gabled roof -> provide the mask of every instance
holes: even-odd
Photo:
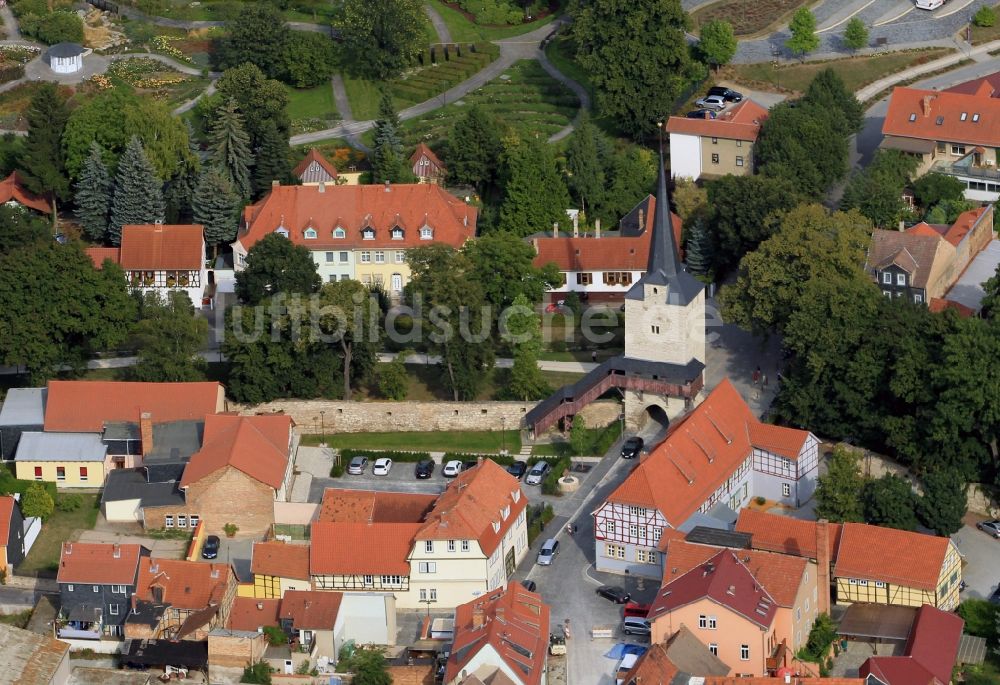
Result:
[[[303,186],[276,186],[260,201],[245,208],[237,240],[247,251],[267,234],[284,229],[293,243],[312,249],[345,249],[363,247],[394,249],[412,248],[433,243],[442,243],[458,248],[475,235],[478,210],[434,184],[399,184],[386,187],[381,185]],[[420,239],[420,229],[426,226],[433,230],[433,239]],[[403,239],[393,240],[390,231],[397,226],[403,229]],[[362,230],[368,227],[374,228],[374,239],[364,240]],[[345,238],[333,238],[333,231],[338,227],[345,229]],[[305,238],[307,229],[315,230],[316,238]]]
[[[730,549],[717,552],[710,560],[693,568],[661,587],[649,610],[648,617],[651,621],[674,610],[703,599],[708,599],[753,623],[765,629],[771,625],[777,610],[777,602]]]
[[[973,94],[977,93],[984,82],[989,84],[992,90],[991,97],[997,98],[1000,97],[1000,71],[998,71],[983,77],[964,82],[945,89],[945,92],[952,92],[969,94]]]
[[[658,509],[672,527],[679,527],[706,502],[710,495],[731,476],[742,462],[750,456],[752,447],[781,449],[781,455],[790,455],[796,443],[801,447],[809,436],[807,431],[773,426],[763,429],[756,428],[759,423],[728,378],[724,379],[700,405],[672,425],[665,440],[653,450],[609,496],[606,501]],[[755,439],[762,441],[767,444],[756,444]]]
[[[409,575],[410,568],[408,560],[414,537],[422,524],[416,523],[347,523],[316,521],[311,526],[310,574],[315,575],[373,574]]]
[[[943,234],[944,239],[953,245],[958,247],[962,241],[973,229],[976,225],[987,213],[991,211],[992,207],[988,205],[987,206],[969,210],[960,214],[956,220]]]
[[[205,563],[192,561],[144,557],[139,561],[139,573],[134,599],[138,601],[144,601],[168,605],[177,609],[196,611],[211,605],[220,605],[232,572],[228,564]],[[154,590],[160,593],[158,597]]]
[[[807,568],[808,562],[805,558],[756,550],[733,550],[739,561],[744,564],[779,606],[790,607],[794,605],[795,599]],[[712,546],[692,543],[681,540],[672,540],[667,544],[664,564],[663,585],[667,584],[710,560],[719,553],[720,549]]]
[[[410,523],[421,523],[436,501],[438,496],[421,494],[355,490],[328,488],[324,492],[317,520],[333,522]]]
[[[477,540],[484,554],[490,556],[527,505],[527,499],[521,491],[519,481],[492,460],[487,459],[482,461],[475,467],[463,472],[449,484],[445,491],[436,501],[416,534],[416,540],[457,539]]]
[[[13,171],[4,179],[0,183],[0,203],[5,203],[14,201],[24,206],[35,210],[41,213],[50,213],[52,209],[48,201],[41,197],[27,191],[23,186],[17,171]]]
[[[234,601],[228,619],[227,628],[236,631],[256,632],[261,626],[278,626],[278,615],[281,603],[281,599],[259,599],[248,597],[237,597]]]
[[[814,559],[818,559],[817,548],[817,522],[793,518],[745,508],[741,510],[734,530],[751,534],[751,548]],[[835,557],[840,538],[842,526],[837,523],[828,523],[828,558],[832,561]]]
[[[200,225],[181,225],[147,224],[145,225],[125,225],[122,229],[120,256],[120,263],[124,270],[184,270],[197,271],[204,268],[205,251],[204,228]]]
[[[411,163],[414,163],[424,156],[434,164],[440,171],[445,171],[445,166],[430,148],[422,142],[416,146],[416,148],[409,159]]]
[[[293,170],[293,175],[306,183],[313,183],[333,181],[339,176],[335,166],[331,163],[315,148],[311,148],[306,155]],[[316,167],[310,168],[313,164],[317,165],[318,169]]]
[[[667,132],[673,133],[738,140],[753,141],[757,139],[762,124],[768,115],[768,110],[749,99],[745,99],[734,107],[720,114],[714,119],[691,118],[676,116],[669,117],[667,124]]]
[[[116,264],[120,264],[120,249],[116,247],[89,247],[84,250],[88,257],[92,260],[94,267],[99,269],[103,267],[105,260],[110,260]]]
[[[111,544],[68,542],[62,545],[57,583],[133,585],[136,581],[141,556],[148,556],[148,550],[137,544]]]
[[[549,637],[550,611],[539,595],[526,590],[519,583],[511,582],[505,590],[498,589],[456,607],[453,643],[443,682],[452,682],[485,645],[490,645],[524,685],[539,685],[543,678]]]
[[[678,630],[663,643],[653,644],[638,660],[635,665],[624,678],[625,685],[669,685],[675,676],[693,675],[698,676],[727,675],[731,669],[705,646],[685,625]]]
[[[10,536],[10,527],[16,503],[13,496],[8,495],[0,497],[0,546],[7,546]]]
[[[859,674],[866,678],[871,675],[886,685],[949,685],[950,679],[942,682],[934,676],[932,672],[915,660],[905,656],[871,657],[863,663],[859,669]]]
[[[882,129],[883,135],[962,143],[992,147],[1000,146],[1000,99],[992,98],[993,88],[988,82],[981,82],[975,92],[937,91],[903,87],[894,87]]]
[[[279,613],[279,619],[290,620],[295,629],[318,630],[333,630],[337,617],[343,596],[341,592],[313,591],[301,591],[289,590],[284,595],[281,601]]]
[[[918,611],[906,648],[906,654],[919,662],[944,683],[948,683],[957,659],[964,625],[963,619],[956,615],[925,604]]]
[[[937,586],[942,567],[951,544],[949,538],[889,528],[857,523],[844,523],[835,559],[834,576],[841,577],[876,580],[909,587],[933,591]],[[879,550],[879,554],[872,554],[872,550]]]
[[[945,242],[939,234],[930,229],[930,235],[925,228],[919,228],[915,231],[895,231],[874,229],[868,257],[868,270],[882,270],[892,265],[899,267],[910,275],[910,284],[914,287],[923,288],[927,286],[935,260],[944,259],[948,250],[954,253],[954,248]]]
[[[865,685],[865,681],[861,678],[837,677],[809,677],[791,676],[791,681],[786,681],[784,677],[737,677],[733,676],[721,677],[710,676],[703,679],[702,685],[789,685],[836,685]]]
[[[309,580],[309,567],[310,549],[309,545],[298,545],[275,541],[269,542],[255,542],[252,547],[251,558],[251,572],[256,575],[266,575],[299,580]]]
[[[229,414],[211,414],[205,418],[204,439],[201,449],[192,456],[185,469],[180,485],[186,487],[223,468],[230,466],[276,490],[281,488],[288,466],[289,456],[289,442],[292,420],[288,415],[279,414],[248,416],[240,416]]]
[[[216,382],[160,383],[105,381],[63,381],[53,380],[48,382],[44,429],[48,431],[67,432],[102,432],[105,423],[118,421],[138,423],[142,413],[151,413],[154,423],[188,420],[202,420],[205,416],[221,410],[224,401],[222,386]]]
[[[3,666],[2,682],[17,685],[26,685],[62,683],[63,679],[57,676],[62,665],[68,662],[69,643],[12,626],[0,623],[0,662]],[[69,673],[68,666],[64,672]]]

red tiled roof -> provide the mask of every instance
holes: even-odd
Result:
[[[251,558],[251,573],[301,580],[309,580],[309,563],[310,547],[306,545],[298,545],[274,541],[270,542],[255,542],[252,547]]]
[[[951,543],[948,538],[889,528],[856,523],[844,523],[835,559],[834,576],[841,577],[878,580],[914,588],[934,591],[937,586],[937,582]],[[879,554],[872,554],[872,550],[878,550]]]
[[[724,677],[710,676],[704,678],[703,685],[784,685],[789,682],[793,685],[865,685],[865,681],[861,678],[837,677],[806,677],[792,676],[790,681],[786,681],[783,677],[738,677],[730,676]]]
[[[957,247],[969,232],[971,232],[978,221],[990,210],[989,206],[969,210],[960,214],[956,220],[947,230],[944,234],[943,238],[953,245]]]
[[[882,657],[871,657],[864,662],[859,669],[859,674],[866,679],[869,675],[873,675],[887,685],[949,685],[951,679],[941,682],[930,671],[915,660],[905,656],[884,656]]]
[[[717,552],[710,560],[693,568],[686,573],[675,578],[662,586],[652,604],[647,617],[652,621],[674,610],[706,598],[728,609],[763,628],[770,627],[776,613],[777,602],[741,561],[732,550],[726,549]]]
[[[740,562],[746,566],[757,580],[780,606],[789,607],[794,605],[795,599],[808,563],[805,558],[756,550],[733,550]],[[720,549],[712,546],[692,543],[681,540],[672,540],[667,545],[664,563],[663,585],[683,575],[692,569],[703,564],[719,553]]]
[[[138,422],[142,413],[150,412],[155,423],[189,420],[202,420],[205,416],[221,410],[223,401],[222,386],[216,382],[169,383],[102,381],[48,381],[44,431],[71,432],[101,432],[106,422]]]
[[[550,262],[556,263],[561,271],[611,270],[632,271],[644,271],[647,266],[652,230],[647,228],[639,236],[589,237],[540,237],[533,240],[538,255],[534,258],[534,265],[539,268]],[[682,220],[672,211],[671,215],[675,244],[681,245]],[[651,227],[655,210],[655,199],[651,199],[646,223]]]
[[[992,90],[992,97],[1000,97],[1000,72],[995,72],[984,77],[975,79],[944,89],[945,92],[950,92],[970,94],[974,94],[979,91],[981,85],[985,82],[989,84]]]
[[[687,520],[738,467],[750,454],[753,446],[766,449],[772,444],[785,450],[794,443],[803,444],[810,433],[789,428],[773,427],[757,432],[756,438],[767,438],[768,444],[756,444],[751,427],[759,423],[730,381],[725,378],[700,405],[671,426],[666,440],[656,447],[609,496],[606,501],[656,508],[673,528]]]
[[[490,645],[512,672],[528,685],[540,685],[543,677],[549,638],[549,607],[542,602],[540,595],[527,591],[519,583],[511,582],[504,591],[499,589],[457,607],[455,611],[454,638],[444,680],[448,682],[455,680],[461,672],[486,645]]]
[[[92,260],[94,267],[99,269],[103,267],[105,260],[110,260],[116,264],[120,264],[120,252],[119,248],[96,247],[89,247],[84,250],[88,257]]]
[[[28,192],[23,186],[17,171],[14,171],[0,182],[0,204],[9,202],[13,200],[24,206],[35,210],[41,213],[51,213],[52,207],[46,199]]]
[[[419,160],[421,156],[426,156],[441,172],[445,171],[445,166],[430,148],[425,144],[421,142],[417,146],[415,150],[409,159],[412,164]]]
[[[978,313],[973,309],[967,306],[957,302],[942,298],[931,298],[929,305],[930,312],[935,313],[939,313],[949,309],[955,310],[961,316],[965,318],[970,318]]]
[[[920,663],[944,683],[949,683],[957,658],[964,625],[963,619],[956,615],[926,604],[918,610],[907,644],[906,654]]]
[[[56,582],[64,583],[133,585],[136,581],[140,558],[143,548],[137,544],[75,543],[63,543]]]
[[[15,501],[13,497],[8,495],[0,497],[0,546],[6,546],[10,538],[10,528],[13,512],[15,505]]]
[[[303,174],[314,161],[335,180],[339,176],[335,166],[331,163],[315,148],[311,148],[306,155],[293,170],[293,175],[300,178]]]
[[[668,657],[664,645],[658,643],[650,645],[649,649],[639,657],[632,669],[628,672],[623,680],[626,685],[638,685],[642,683],[669,684],[680,671]]]
[[[377,574],[410,575],[410,566],[408,560],[414,538],[422,523],[348,523],[317,521],[311,527],[310,575]]]
[[[230,611],[227,628],[237,631],[256,632],[261,626],[278,626],[278,616],[281,600],[277,599],[259,599],[248,597],[237,597]]]
[[[321,630],[332,630],[334,626],[343,596],[341,592],[309,591],[301,591],[289,590],[284,595],[281,601],[279,613],[279,619],[291,619],[294,629]]]
[[[740,511],[735,527],[736,532],[750,533],[752,537],[751,546],[755,549],[817,559],[817,522],[797,519],[744,508]],[[841,533],[841,524],[828,523],[829,559],[834,560]]]
[[[208,606],[220,604],[230,579],[231,569],[227,564],[204,563],[192,561],[144,557],[140,560],[137,586],[134,598],[142,601],[163,603],[178,609],[196,611]],[[154,588],[159,588],[162,593],[159,600],[154,593]]]
[[[205,253],[204,230],[202,225],[180,225],[148,224],[146,225],[126,225],[122,228],[120,263],[125,270],[199,270],[204,267]]]
[[[973,94],[951,91],[937,91],[903,87],[894,87],[882,129],[883,135],[912,138],[935,141],[946,141],[993,147],[1000,146],[1000,99],[991,97],[993,90],[989,83],[983,82]]]
[[[422,521],[437,499],[436,495],[354,490],[328,488],[324,492],[317,520],[330,522],[417,523]]]
[[[666,128],[669,133],[674,133],[739,140],[756,141],[761,125],[768,115],[768,110],[747,98],[731,109],[720,114],[714,119],[705,119],[674,116],[669,117]]]
[[[381,185],[322,186],[277,186],[259,202],[245,208],[237,240],[247,250],[266,235],[284,227],[293,243],[312,249],[351,248],[366,246],[374,248],[413,248],[433,242],[447,244],[457,248],[475,236],[477,210],[434,184],[400,184],[390,186],[388,190]],[[433,231],[433,240],[421,240],[420,229],[428,225]],[[404,229],[403,240],[392,240],[391,231],[396,225]],[[375,228],[374,240],[363,240],[362,231],[366,226]],[[345,230],[346,238],[333,238],[333,230],[339,226]],[[316,231],[316,239],[305,239],[305,231],[311,228]]]
[[[289,459],[289,440],[292,423],[290,416],[281,414],[249,416],[240,416],[229,414],[212,414],[205,417],[204,435],[201,449],[193,455],[184,470],[180,486],[185,487],[227,466],[234,468],[278,491],[284,481]]]
[[[490,557],[508,530],[512,527],[527,504],[527,499],[521,491],[519,481],[492,460],[486,459],[473,468],[463,472],[449,484],[445,492],[440,495],[415,536],[417,540],[456,539],[474,539],[478,541],[484,554]],[[504,509],[508,509],[506,518],[502,513]]]
[[[748,424],[750,442],[753,446],[789,459],[797,459],[803,447],[808,436],[808,432],[791,429],[756,421]]]

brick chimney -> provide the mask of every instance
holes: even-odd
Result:
[[[277,179],[272,179],[272,183],[271,186],[272,188],[276,188],[280,186],[280,181]]]
[[[574,238],[579,237],[579,213],[575,213],[572,218],[573,236]]]
[[[921,109],[924,117],[929,117],[931,113],[931,103],[936,96],[928,94],[922,97],[921,104]]]
[[[594,222],[595,234],[595,238],[601,238],[601,221],[598,217]]]
[[[645,215],[644,211],[641,207],[638,211],[638,229],[640,233],[644,230],[645,226]]]
[[[829,522],[825,519],[819,519],[816,525],[817,569],[818,611],[822,613],[829,613],[831,604],[830,587],[831,562],[829,540]]]
[[[116,543],[114,544],[113,545],[113,558],[117,559],[121,557],[121,551],[120,544]]]
[[[559,227],[558,222],[553,222],[553,235],[554,239],[559,237]]]
[[[472,618],[472,629],[479,629],[483,627],[485,623],[485,612],[481,606],[476,606],[473,611]]]
[[[140,416],[140,436],[143,457],[147,455],[153,450],[153,435],[152,414],[149,412],[143,412]]]

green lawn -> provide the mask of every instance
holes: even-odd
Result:
[[[80,494],[83,500],[82,506],[75,511],[63,512],[56,508],[52,515],[43,524],[41,532],[27,557],[17,569],[17,574],[27,576],[36,575],[53,578],[58,568],[62,542],[74,539],[74,534],[80,530],[89,530],[94,527],[99,511],[99,500],[96,494]]]
[[[499,452],[504,446],[509,451],[515,453],[520,450],[520,438],[518,430],[509,430],[503,431],[449,431],[427,432],[384,432],[331,434],[325,437],[329,446],[337,448],[427,451],[491,452]],[[303,435],[301,444],[316,445],[323,439],[321,435]]]
[[[976,45],[1000,39],[1000,20],[990,27],[980,27],[973,25],[972,30],[972,43]],[[1000,5],[995,5],[994,10],[1000,15]],[[965,37],[963,29],[963,38]]]
[[[354,119],[360,121],[373,119],[377,116],[380,97],[380,92],[378,84],[367,80],[354,78],[344,73],[342,76]]]
[[[0,623],[23,629],[26,628],[31,618],[32,610],[30,609],[21,612],[10,614],[0,614]]]
[[[789,64],[776,68],[770,63],[730,65],[722,70],[720,77],[753,87],[776,87],[780,89],[800,93],[804,92],[815,76],[821,71],[829,67],[839,74],[849,91],[855,91],[886,76],[916,65],[923,64],[954,51],[950,48],[931,48],[890,53],[885,55],[856,57],[825,61]]]
[[[463,13],[448,6],[439,0],[429,0],[429,4],[439,13],[447,26],[453,40],[461,42],[490,41],[498,40],[524,34],[551,23],[558,14],[552,14],[542,19],[533,22],[511,26],[496,27],[479,25],[467,18]]]
[[[725,20],[733,26],[734,33],[738,36],[751,36],[759,34],[772,27],[776,27],[786,22],[799,7],[811,4],[811,0],[719,0],[692,13],[691,18],[695,28],[711,20]]]
[[[333,127],[339,118],[333,96],[332,87],[328,82],[315,87],[306,89],[293,88],[286,85],[285,88],[289,98],[288,113],[292,123],[292,135]]]

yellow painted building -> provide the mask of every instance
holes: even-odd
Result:
[[[54,482],[59,488],[100,488],[104,483],[107,448],[97,433],[64,433],[26,432],[21,435],[15,456],[15,474],[18,479]]]
[[[251,559],[251,571],[253,575],[253,583],[241,585],[239,589],[239,596],[252,597],[259,599],[281,599],[288,590],[304,591],[311,590],[309,567],[310,546],[305,545],[277,542],[261,542],[254,544]]]

